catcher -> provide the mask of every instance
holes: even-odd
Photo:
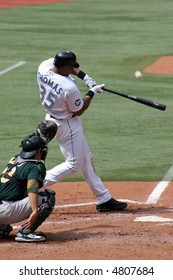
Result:
[[[0,179],[0,238],[7,237],[13,229],[11,225],[12,224],[24,221],[16,235],[14,240],[21,242],[32,242],[45,241],[46,237],[43,233],[35,231],[45,220],[52,212],[55,204],[55,192],[51,190],[47,189],[43,192],[39,192],[39,189],[43,186],[43,182],[46,174],[46,169],[44,164],[47,154],[48,149],[47,145],[55,135],[58,127],[54,124],[49,122],[42,122],[38,127],[41,125],[42,129],[46,129],[46,133],[43,138],[39,136],[39,128],[37,133],[30,135],[22,141],[20,146],[22,149],[19,155],[13,156],[2,173]]]

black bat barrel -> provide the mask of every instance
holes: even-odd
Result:
[[[152,107],[156,109],[162,110],[162,111],[166,110],[166,105],[153,101],[149,100],[139,97],[131,95],[130,95],[123,93],[108,89],[104,87],[103,90],[109,92],[129,99],[142,104],[148,106]]]

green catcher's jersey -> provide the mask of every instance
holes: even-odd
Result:
[[[7,201],[15,201],[20,200],[27,196],[27,182],[29,179],[33,179],[38,180],[41,189],[42,185],[43,187],[43,182],[45,175],[46,172],[42,172],[45,171],[45,166],[39,161],[26,161],[26,160],[22,162],[18,165],[15,165],[15,162],[18,156],[16,156],[12,158],[11,159],[7,165],[0,178],[0,201],[4,200]],[[39,168],[39,166],[40,165],[43,167]],[[9,174],[6,177],[5,174]],[[12,177],[12,179],[9,178]]]

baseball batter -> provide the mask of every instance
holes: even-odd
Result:
[[[89,106],[92,99],[96,93],[101,93],[104,84],[96,85],[96,82],[90,77],[79,69],[79,65],[76,61],[76,56],[72,51],[64,51],[58,52],[54,58],[50,58],[42,62],[39,66],[37,76],[40,94],[41,103],[47,113],[46,116],[46,120],[53,120],[58,126],[56,137],[65,160],[64,162],[47,171],[44,183],[45,188],[56,182],[61,181],[67,177],[72,175],[76,172],[81,171],[85,179],[97,200],[96,208],[99,212],[122,210],[128,206],[125,202],[118,201],[111,197],[110,193],[96,173],[93,164],[91,154],[87,141],[84,135],[83,129],[80,117]],[[82,98],[76,82],[71,75],[75,75],[82,79],[89,88],[89,90],[86,95]]]

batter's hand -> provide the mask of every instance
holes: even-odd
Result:
[[[97,84],[96,81],[89,76],[88,75],[87,73],[83,79],[85,83],[90,89]]]
[[[104,84],[100,84],[102,85],[97,85],[91,88],[90,91],[91,91],[95,94],[96,93],[102,93],[103,91],[103,87],[106,85]]]

